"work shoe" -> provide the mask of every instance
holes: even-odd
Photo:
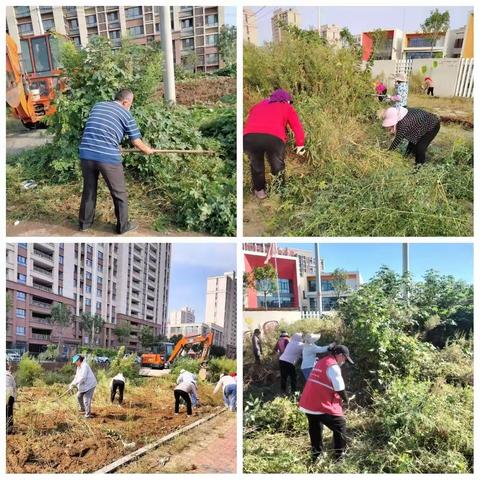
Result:
[[[138,224],[134,223],[136,222],[129,221],[125,230],[121,232],[116,232],[121,235],[122,235],[126,233],[134,231],[138,229]]]
[[[80,225],[79,227],[79,231],[84,232],[89,231],[91,229],[91,225],[87,226],[84,226]]]
[[[83,417],[85,418],[93,418],[93,415],[89,414],[88,414]]]
[[[258,199],[263,200],[267,198],[267,194],[266,194],[265,190],[261,189],[263,190],[256,191],[255,189],[255,195]]]
[[[79,408],[78,413],[84,414],[85,412],[85,410],[80,409]]]

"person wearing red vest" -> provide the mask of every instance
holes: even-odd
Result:
[[[253,186],[257,198],[266,199],[265,186],[266,188],[264,158],[266,154],[273,175],[278,176],[280,182],[284,183],[286,131],[287,125],[293,131],[296,143],[296,153],[302,156],[305,152],[304,143],[305,137],[303,128],[296,111],[292,105],[293,100],[290,94],[282,89],[278,89],[271,94],[269,98],[265,99],[253,106],[249,112],[244,128],[244,152],[249,156]]]
[[[312,459],[315,461],[323,451],[323,441],[322,437],[324,425],[332,431],[335,455],[338,460],[343,456],[346,446],[346,422],[343,412],[343,403],[348,407],[348,398],[345,391],[345,386],[340,367],[346,362],[354,364],[350,356],[348,348],[342,345],[336,345],[328,355],[318,360],[309,376],[299,401],[299,409],[307,415],[312,453]]]

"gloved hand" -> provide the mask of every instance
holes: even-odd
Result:
[[[303,156],[305,153],[305,147],[303,146],[297,146],[295,150],[295,153],[298,155]]]

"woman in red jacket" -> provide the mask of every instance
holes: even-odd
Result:
[[[278,175],[282,183],[284,179],[286,131],[287,126],[293,131],[296,143],[296,154],[304,155],[304,133],[302,125],[295,110],[292,105],[292,96],[281,88],[272,93],[270,97],[254,105],[249,112],[244,129],[244,151],[249,156],[253,185],[257,198],[262,199],[266,198],[265,187],[265,171],[264,158],[266,154],[273,175]]]

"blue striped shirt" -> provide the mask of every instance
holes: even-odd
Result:
[[[121,156],[119,146],[124,136],[128,136],[130,140],[139,139],[141,135],[136,123],[130,112],[124,108],[116,101],[106,101],[95,104],[91,111],[85,127],[79,149],[80,155],[80,159],[91,160],[108,163],[121,163]]]

